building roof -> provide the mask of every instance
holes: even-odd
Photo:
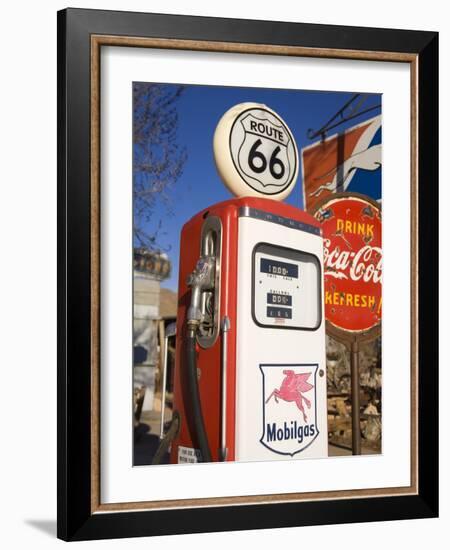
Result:
[[[165,288],[160,288],[160,304],[159,313],[161,318],[175,318],[177,314],[177,306],[178,304],[177,293]]]

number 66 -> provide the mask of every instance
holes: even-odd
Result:
[[[251,170],[258,174],[264,172],[267,167],[267,159],[261,152],[257,150],[262,143],[261,139],[257,139],[250,149],[248,159],[248,163]],[[269,162],[269,170],[272,177],[278,180],[284,176],[285,172],[285,167],[282,161],[277,156],[281,149],[278,145],[272,152]],[[255,159],[259,159],[261,165],[257,166],[255,163]],[[274,170],[278,167],[277,171]]]

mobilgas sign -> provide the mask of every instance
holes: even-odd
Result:
[[[377,203],[356,195],[346,194],[335,194],[319,206],[315,214],[316,218],[321,222],[324,242],[325,315],[328,322],[340,330],[353,333],[366,332],[379,325],[381,321],[382,305],[382,230],[381,211]]]
[[[296,180],[298,172],[298,154],[295,141],[287,125],[280,116],[264,105],[253,103],[244,103],[235,106],[224,114],[216,129],[214,137],[214,152],[216,164],[220,175],[231,192],[238,196],[267,196],[276,200],[281,200],[289,194]]]
[[[260,368],[263,379],[263,394],[262,398],[263,420],[262,434],[260,442],[274,453],[293,456],[310,446],[317,437],[319,433],[317,422],[316,391],[316,383],[317,365],[296,365],[262,364]]]

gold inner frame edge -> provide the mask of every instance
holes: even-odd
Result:
[[[91,513],[99,513],[141,510],[156,510],[281,503],[286,502],[304,502],[316,500],[337,500],[341,499],[414,495],[418,494],[418,363],[418,160],[418,55],[408,53],[308,47],[156,38],[149,38],[108,35],[91,35],[90,98],[90,111],[91,119],[90,138],[91,164],[90,168],[91,198],[91,338]],[[100,495],[100,291],[100,196],[101,191],[100,172],[100,91],[101,87],[100,52],[102,46],[138,47],[213,52],[288,56],[399,62],[410,64],[410,89],[411,111],[410,121],[411,185],[410,192],[411,256],[411,425],[410,486],[386,488],[257,495],[115,503],[101,504]]]

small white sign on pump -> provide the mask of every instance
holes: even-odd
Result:
[[[280,116],[263,104],[251,103],[241,103],[233,107],[224,114],[217,126],[213,140],[215,161],[219,174],[230,191],[237,196],[263,196],[276,200],[281,200],[287,197],[294,187],[298,173],[298,150],[290,129]]]

